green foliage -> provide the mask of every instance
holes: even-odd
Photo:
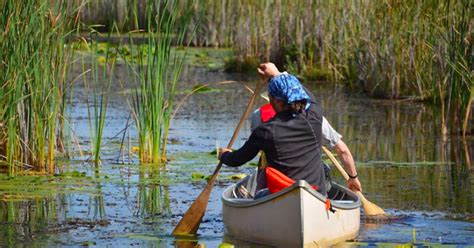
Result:
[[[192,92],[196,93],[200,93],[207,92],[215,91],[214,89],[208,86],[204,85],[203,85],[197,84],[199,85],[195,85],[192,89]]]
[[[323,68],[310,67],[306,67],[301,73],[303,78],[308,81],[326,81],[330,79],[331,77],[331,73],[329,70],[321,69]]]
[[[228,179],[233,180],[241,180],[247,176],[247,175],[243,173],[238,173],[240,174],[235,174],[228,176]]]
[[[139,45],[135,51],[130,51],[131,54],[136,54],[136,64],[129,63],[129,67],[135,74],[138,79],[138,88],[133,99],[133,110],[139,138],[139,155],[141,162],[159,164],[166,162],[166,145],[170,124],[176,87],[185,57],[185,53],[171,52],[171,45],[182,46],[186,28],[186,20],[181,19],[178,11],[179,6],[177,2],[169,0],[158,1],[146,0],[146,32],[142,32],[142,39],[146,41],[146,45]],[[132,31],[129,35],[132,49],[133,47]]]
[[[472,13],[474,5],[471,1],[459,1],[459,4],[449,4],[449,2],[443,7],[445,12],[444,26],[435,27],[440,33],[442,38],[448,44],[441,44],[442,47],[433,40],[432,46],[438,46],[438,49],[442,49],[442,53],[436,53],[445,64],[440,65],[436,63],[435,68],[438,72],[432,83],[433,101],[441,107],[441,115],[444,135],[449,132],[454,133],[458,133],[462,129],[464,135],[466,134],[467,124],[470,118],[469,113],[472,101],[472,87],[474,84],[474,75],[471,71],[474,61],[473,57],[472,30]]]
[[[233,47],[235,54],[225,62],[225,70],[231,72],[253,72],[260,62],[270,60],[288,69],[294,73],[305,74],[308,79],[327,79],[345,82],[349,87],[361,89],[370,96],[393,99],[412,98],[431,101],[442,110],[441,120],[452,132],[456,132],[462,122],[467,125],[470,115],[466,112],[472,104],[471,86],[472,82],[472,20],[473,2],[468,0],[396,1],[389,0],[373,1],[327,1],[319,0],[297,1],[260,1],[240,0],[236,1],[187,0],[178,2],[176,23],[186,23],[190,25],[174,25],[173,30],[176,35],[184,28],[183,40],[196,46]],[[138,16],[146,17],[145,8],[137,8],[135,1],[129,1],[125,9],[135,10],[128,14],[129,21],[120,27],[128,26],[149,31],[148,18],[138,20]],[[208,60],[207,53],[198,53],[195,58],[195,63],[200,63],[213,70],[220,68],[218,64]],[[330,78],[325,71],[317,71],[312,68],[319,68],[330,71]],[[129,60],[137,59],[131,52]],[[163,16],[168,18],[169,10]]]
[[[277,65],[285,67],[294,73],[306,74],[306,78],[327,78],[338,81],[344,81],[349,87],[363,89],[369,96],[394,99],[411,97],[421,100],[432,100],[438,108],[442,109],[441,118],[451,132],[458,133],[462,119],[466,127],[470,115],[466,112],[472,104],[471,88],[473,81],[472,31],[473,1],[464,0],[402,1],[383,0],[379,1],[325,1],[319,0],[297,1],[217,1],[201,0],[193,5],[195,13],[204,13],[207,17],[197,31],[196,44],[227,46],[234,48],[235,56],[226,61],[226,71],[247,71],[243,68],[254,70],[257,63],[247,63],[246,59],[251,57],[252,61],[274,61]],[[313,68],[321,68],[329,71],[330,77],[323,71],[318,71]]]
[[[219,244],[218,248],[232,248],[236,247],[232,244],[223,242],[224,243]]]
[[[70,56],[70,50],[65,44],[65,39],[72,30],[74,11],[72,4],[68,1],[56,1],[52,4],[48,1],[18,1],[8,0],[0,2],[1,15],[0,24],[2,28],[0,47],[0,75],[1,79],[0,96],[0,123],[3,127],[0,134],[4,149],[0,149],[1,153],[0,159],[8,164],[8,174],[12,175],[26,167],[32,167],[38,171],[53,173],[55,169],[54,164],[54,159],[57,140],[61,141],[62,136],[58,129],[62,122],[66,91],[68,87],[65,82]]]
[[[191,177],[194,180],[209,180],[207,179],[211,177],[209,176],[207,176],[199,172],[192,172]]]
[[[86,172],[72,171],[70,172],[66,172],[59,174],[54,174],[55,177],[64,177],[68,178],[75,177],[86,177]]]
[[[246,56],[242,59],[240,59],[236,57],[229,57],[225,58],[224,63],[225,61],[224,70],[227,72],[242,72],[244,73],[255,72],[260,63],[260,59],[255,56]]]

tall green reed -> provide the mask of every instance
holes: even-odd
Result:
[[[2,104],[0,122],[5,126],[0,134],[0,139],[6,141],[4,154],[0,154],[8,166],[8,174],[12,176],[19,170],[32,168],[41,172],[54,172],[54,159],[56,144],[58,120],[61,118],[59,112],[63,103],[63,87],[66,77],[70,56],[70,52],[65,43],[66,38],[70,32],[73,23],[74,7],[67,1],[37,1],[33,0],[21,1],[6,0],[0,2],[2,13],[0,20],[0,25],[3,29],[1,34],[0,55],[2,61],[0,68]]]
[[[106,42],[104,62],[98,59],[103,57],[95,59],[98,53],[98,42],[92,42],[91,49],[91,65],[92,81],[85,83],[92,85],[91,96],[92,94],[92,104],[90,101],[89,96],[86,96],[86,102],[88,110],[90,136],[93,161],[97,168],[100,164],[100,158],[102,145],[102,141],[105,124],[107,109],[109,101],[110,89],[112,84],[116,61],[115,57],[111,57],[110,44]]]
[[[474,58],[473,60],[472,27],[472,16],[474,5],[471,1],[462,0],[456,3],[446,2],[444,6],[445,16],[443,19],[444,25],[436,28],[444,41],[435,48],[437,57],[443,63],[438,63],[438,76],[433,83],[433,90],[437,96],[433,100],[441,109],[442,126],[444,134],[451,133],[462,133],[464,137],[467,132],[473,95],[474,77],[472,73]]]
[[[169,0],[161,1],[147,0],[146,5],[146,31],[130,31],[130,40],[132,51],[136,58],[135,63],[129,63],[136,76],[138,83],[138,88],[134,94],[133,105],[133,113],[138,131],[139,147],[139,156],[141,161],[160,164],[166,161],[166,142],[169,131],[176,87],[183,65],[185,53],[177,51],[184,44],[183,40],[186,29],[187,18],[180,15],[178,2]],[[144,43],[134,47],[132,33],[141,32]],[[177,50],[172,50],[173,45],[179,46]]]

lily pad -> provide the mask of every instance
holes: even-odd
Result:
[[[161,241],[161,239],[157,237],[151,236],[140,234],[132,234],[127,236],[129,237],[127,238],[141,239],[151,241]]]
[[[236,247],[232,244],[228,243],[223,242],[225,243],[218,244],[220,245],[217,247],[222,248],[232,248]]]
[[[205,179],[207,177],[203,174],[198,172],[194,172],[191,174],[191,178],[195,180]]]
[[[232,180],[240,180],[246,177],[247,175],[243,173],[238,173],[240,174],[234,174],[229,176],[228,178]]]
[[[95,246],[96,244],[96,242],[92,241],[85,241],[81,243],[81,246]]]

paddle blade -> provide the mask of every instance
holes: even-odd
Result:
[[[364,210],[365,214],[368,216],[382,215],[386,215],[385,211],[381,208],[375,204],[366,199],[363,194],[359,191],[356,192],[356,193],[359,197],[361,200]]]
[[[190,207],[179,222],[171,234],[175,235],[196,234],[203,217],[205,213],[210,196],[217,173],[215,176],[213,175],[204,189]]]
[[[210,193],[206,196],[200,196],[191,206],[188,210],[175,228],[172,233],[173,235],[177,235],[196,234],[205,212]]]

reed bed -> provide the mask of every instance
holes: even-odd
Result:
[[[350,87],[362,90],[372,97],[394,99],[407,98],[435,102],[435,112],[441,112],[440,118],[450,132],[455,133],[460,131],[462,122],[464,131],[468,129],[472,100],[473,74],[472,30],[474,2],[467,0],[446,0],[412,1],[393,0],[371,1],[360,0],[344,1],[331,0],[265,1],[242,0],[238,1],[225,0],[221,1],[201,0],[199,1],[188,1],[194,12],[207,16],[197,28],[196,35],[191,41],[194,45],[217,46],[232,46],[236,53],[237,65],[255,61],[271,60],[291,71],[307,78],[317,78],[329,71],[329,80],[344,81]]]
[[[441,112],[439,119],[444,125],[445,132],[458,133],[461,128],[466,132],[472,125],[470,110],[472,103],[473,66],[472,51],[473,2],[468,0],[437,0],[419,1],[387,0],[376,1],[360,0],[341,1],[335,0],[298,0],[294,1],[278,0],[224,0],[220,1],[204,0],[182,0],[176,2],[180,7],[175,10],[186,16],[185,10],[192,13],[185,40],[195,46],[232,47],[236,56],[228,60],[228,68],[232,71],[244,71],[254,67],[261,61],[270,60],[308,80],[325,80],[342,81],[350,87],[363,91],[372,97],[392,99],[410,99],[433,102],[436,113]],[[114,18],[121,20],[122,28],[139,27],[145,29],[145,0],[136,0],[127,4],[110,3],[118,14]],[[135,17],[134,21],[127,21],[127,17]]]
[[[166,144],[171,121],[171,116],[173,109],[175,92],[184,61],[185,52],[172,51],[172,46],[177,44],[178,48],[182,47],[187,23],[186,15],[180,15],[178,1],[167,0],[163,1],[157,1],[147,0],[146,5],[146,17],[147,25],[145,30],[134,30],[130,32],[131,53],[135,55],[136,59],[127,62],[137,79],[138,88],[135,92],[133,102],[133,114],[138,132],[139,150],[140,161],[146,163],[161,164],[166,161]],[[134,33],[141,33],[143,39],[147,43],[136,45],[133,41]],[[138,14],[133,14],[137,18]]]
[[[239,68],[254,68],[259,61],[271,60],[283,67],[308,79],[321,78],[345,82],[349,87],[361,89],[373,97],[394,99],[407,98],[432,102],[436,113],[443,126],[443,133],[467,133],[472,128],[473,70],[472,18],[474,3],[468,0],[440,0],[418,1],[385,0],[377,1],[358,0],[346,1],[329,0],[265,1],[241,0],[237,1],[185,0],[134,0],[118,6],[114,11],[123,13],[121,21],[112,25],[129,28],[130,46],[129,51],[133,58],[126,62],[136,77],[138,87],[134,94],[133,109],[140,147],[139,156],[142,162],[161,163],[166,160],[166,144],[173,108],[175,91],[183,63],[185,53],[178,50],[186,44],[201,46],[234,47],[235,57],[230,61]],[[62,151],[65,103],[68,88],[65,83],[71,58],[71,47],[66,45],[66,39],[78,23],[79,15],[74,6],[96,6],[89,2],[60,0],[54,1],[29,0],[25,1],[4,0],[0,2],[2,14],[0,18],[0,75],[0,164],[13,176],[18,169],[34,169],[41,172],[53,173],[55,169],[54,159],[56,150]],[[101,133],[103,132],[107,98],[97,94],[90,113],[94,120],[91,124],[95,162],[100,159]],[[138,35],[145,44],[133,44]]]
[[[65,83],[71,52],[65,44],[65,39],[72,29],[75,10],[67,1],[36,1],[32,0],[24,1],[5,0],[0,2],[0,8],[2,12],[0,19],[0,58],[2,58],[0,65],[1,86],[0,91],[0,122],[2,126],[0,132],[0,139],[3,143],[0,155],[0,162],[7,165],[8,174],[13,176],[18,169],[34,169],[40,172],[46,172],[53,173],[55,169],[54,159],[58,132],[58,124],[61,118],[61,110],[63,106]]]

